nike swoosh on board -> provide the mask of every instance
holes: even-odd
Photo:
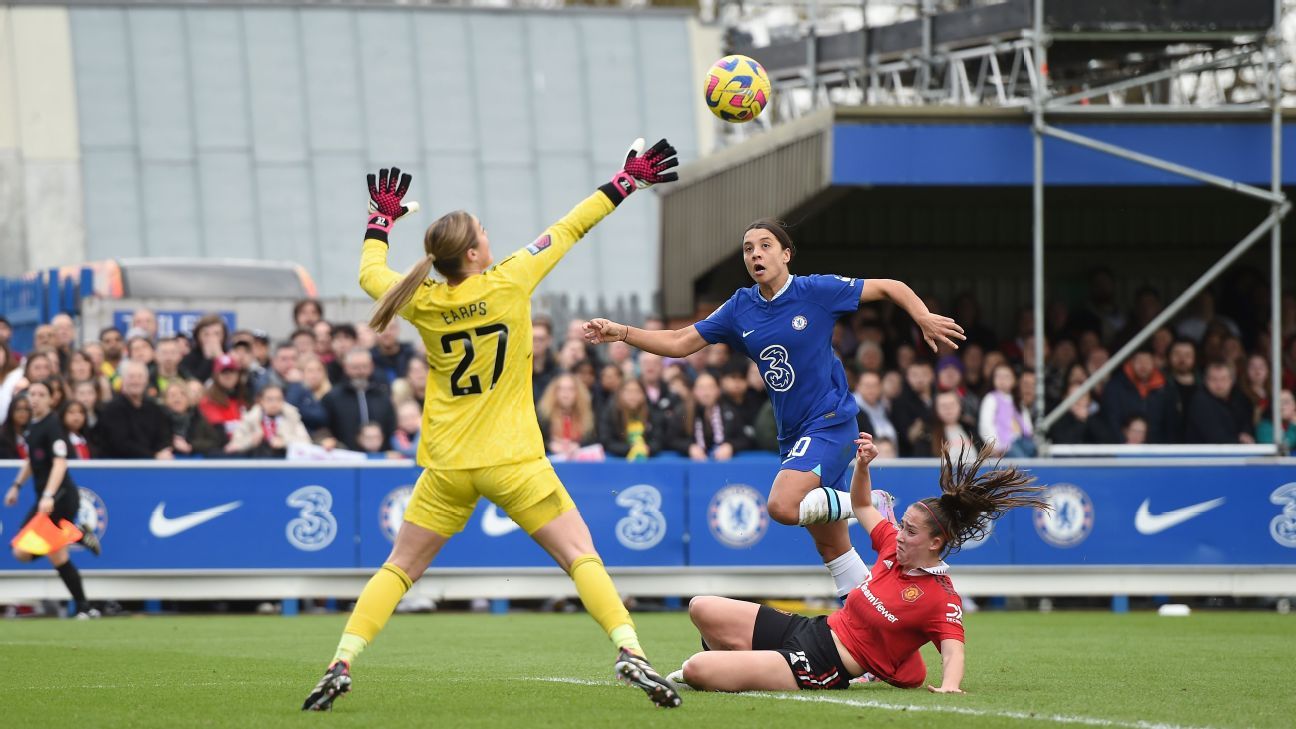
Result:
[[[1135,527],[1138,532],[1145,535],[1156,534],[1178,525],[1222,505],[1225,501],[1224,496],[1215,499],[1158,514],[1152,514],[1149,509],[1151,499],[1144,499],[1135,515]]]
[[[242,505],[242,501],[236,501],[181,516],[170,518],[165,516],[165,502],[160,502],[152,512],[149,522],[149,530],[157,538],[167,538],[181,533],[238,508]]]
[[[488,504],[483,513],[481,524],[482,531],[487,535],[493,537],[499,537],[520,529],[520,526],[511,519],[499,512],[498,507],[494,504]]]

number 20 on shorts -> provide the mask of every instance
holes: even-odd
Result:
[[[811,442],[811,436],[803,436],[794,443],[788,454],[789,459],[804,456],[809,449]]]

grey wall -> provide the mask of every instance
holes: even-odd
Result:
[[[86,246],[89,259],[138,255],[229,256],[295,260],[308,268],[327,295],[361,295],[355,280],[366,199],[364,174],[381,166],[398,165],[416,175],[410,197],[423,203],[423,211],[396,226],[391,263],[401,270],[421,255],[421,231],[440,213],[462,207],[482,217],[499,257],[525,244],[615,171],[633,137],[669,137],[685,160],[698,156],[698,98],[688,17],[682,14],[579,11],[521,12],[419,9],[73,7],[69,10],[84,179]],[[595,230],[551,276],[541,290],[623,302],[629,295],[645,300],[658,288],[657,201],[641,193]]]

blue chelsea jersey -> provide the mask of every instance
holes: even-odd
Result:
[[[859,409],[847,386],[844,369],[830,344],[836,319],[857,309],[864,280],[830,275],[792,276],[770,302],[763,299],[757,285],[741,289],[711,315],[694,326],[708,343],[723,342],[757,362],[771,399],[782,445],[818,425],[831,426],[855,417]]]

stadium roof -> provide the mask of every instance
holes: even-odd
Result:
[[[714,267],[737,254],[742,232],[750,222],[765,217],[808,218],[852,189],[865,191],[886,188],[1029,188],[1032,178],[1030,116],[1022,108],[894,107],[840,107],[822,110],[778,127],[681,169],[681,183],[661,191],[661,289],[663,313],[669,317],[689,317],[697,314],[696,288],[700,279]],[[1224,116],[1178,112],[1134,117],[1098,112],[1058,124],[1105,141],[1232,179],[1267,185],[1270,172],[1270,134],[1264,109]],[[1047,185],[1097,188],[1197,186],[1190,180],[1050,138],[1045,144]],[[1296,144],[1283,144],[1283,184],[1296,185]],[[1296,132],[1296,113],[1287,111],[1285,129]],[[823,194],[831,188],[842,194]]]

